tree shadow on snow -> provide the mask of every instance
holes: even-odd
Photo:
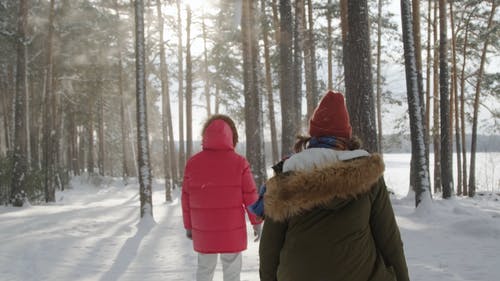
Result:
[[[137,256],[138,249],[143,240],[151,230],[156,224],[152,217],[144,216],[137,225],[137,231],[135,235],[127,239],[120,251],[116,257],[110,269],[100,279],[100,281],[113,281],[120,280],[120,278],[127,270],[130,265]]]

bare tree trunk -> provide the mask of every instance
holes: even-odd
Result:
[[[455,120],[455,136],[456,146],[457,168],[457,195],[462,195],[462,189],[463,185],[462,178],[462,166],[461,159],[462,161],[461,149],[460,128],[459,117],[458,90],[457,84],[458,80],[457,69],[457,63],[456,59],[457,55],[456,50],[456,35],[454,21],[453,0],[449,1],[450,11],[450,22],[452,34],[452,79],[451,88],[452,86],[451,94],[453,98],[455,110],[454,114]]]
[[[256,3],[252,0],[243,0],[242,7],[242,17],[241,21],[242,31],[242,38],[243,60],[245,108],[246,148],[246,156],[252,168],[256,184],[259,186],[265,182],[266,178],[265,160],[263,131],[262,108],[261,94],[259,93],[258,80],[258,51],[254,17],[255,13],[255,7]]]
[[[332,51],[333,46],[332,31],[333,33],[332,22],[333,5],[331,0],[328,0],[327,7],[326,15],[327,19],[327,41],[328,63],[328,82],[327,86],[329,90],[333,90],[333,49]],[[307,116],[310,117],[310,115]]]
[[[348,23],[348,0],[340,0],[340,6],[341,26],[342,40],[344,49],[345,49],[345,45],[347,41],[347,34],[349,30]]]
[[[214,114],[218,114],[220,112],[219,107],[220,109],[220,88],[218,84],[216,82],[215,97]]]
[[[157,6],[158,26],[160,35],[160,42],[159,46],[160,50],[160,68],[162,96],[162,120],[163,154],[165,185],[165,199],[167,203],[172,201],[171,191],[172,187],[172,183],[177,184],[177,167],[175,155],[175,148],[174,144],[172,122],[168,76],[168,71],[166,63],[164,36],[164,21],[161,9],[161,1],[156,1]]]
[[[420,20],[421,16],[420,11],[420,0],[412,0],[412,13],[413,27],[415,50],[415,55],[417,70],[417,79],[419,95],[421,103],[421,110],[422,118],[425,118],[426,112],[426,107],[424,95],[423,85],[422,64],[422,57],[421,34],[421,25]],[[427,164],[427,168],[429,165],[429,139],[427,131],[427,128],[424,123],[424,132],[425,152]]]
[[[186,142],[187,140],[186,158],[192,157],[193,152],[193,147],[192,124],[192,66],[190,34],[191,24],[191,18],[192,14],[190,6],[188,4],[187,8],[186,41],[186,91],[185,95],[186,99]]]
[[[412,0],[412,11],[413,29],[415,49],[415,55],[417,70],[417,75],[419,80],[418,83],[421,83],[422,79],[421,80],[422,74],[422,67],[421,44],[420,21],[420,0]],[[419,93],[422,98],[421,89],[421,84],[419,84]]]
[[[11,117],[10,111],[11,113],[10,101],[12,97],[11,92],[11,85],[12,81],[9,79],[11,70],[10,67],[8,67],[5,80],[4,83],[4,94],[1,95],[2,108],[3,118],[4,131],[5,151],[9,151],[11,147],[10,142],[11,136],[10,138],[11,133],[10,124]]]
[[[270,57],[269,48],[268,31],[269,27],[266,18],[265,8],[266,8],[266,0],[261,0],[261,15],[262,19],[261,23],[262,29],[262,34],[264,46],[265,75],[265,83],[267,95],[269,122],[271,137],[272,159],[273,163],[277,163],[279,160],[279,152],[277,140],[276,124],[275,115],[274,102],[272,82]]]
[[[302,82],[303,54],[303,50],[304,32],[303,28],[304,14],[304,0],[295,0],[294,7],[295,13],[293,29],[294,29],[293,34],[294,34],[293,45],[294,45],[293,50],[293,80],[289,82],[293,81],[294,91],[294,103],[293,107],[291,107],[295,109],[294,117],[295,117],[294,123],[298,124],[298,132],[300,132],[302,127],[302,115],[301,110],[302,106]]]
[[[439,66],[438,45],[438,41],[437,37],[438,31],[437,24],[438,16],[437,18],[438,5],[436,2],[434,8],[433,31],[434,52],[433,61],[433,127],[433,133],[434,155],[434,192],[438,193],[442,191],[441,172],[441,161],[440,157],[441,153],[440,130],[439,128],[440,124],[439,119],[440,114],[439,109],[440,108],[439,101],[439,90],[438,92],[439,81],[438,64]]]
[[[131,145],[132,155],[132,159],[136,160],[134,162],[133,160],[134,168],[134,174],[135,176],[139,176],[139,170],[138,163],[137,158],[138,160],[136,149],[138,144],[136,142],[137,138],[136,137],[134,142],[134,133],[132,116],[130,106],[127,106],[128,123],[129,127],[130,137],[129,137]]]
[[[314,42],[311,40],[312,24],[310,29],[308,26],[308,18],[309,10],[307,10],[307,15],[305,9],[309,9],[306,4],[304,7],[304,12],[303,17],[305,18],[301,21],[301,25],[300,29],[304,31],[303,38],[303,43],[304,65],[304,75],[306,90],[305,89],[306,103],[306,111],[305,113],[304,124],[307,128],[307,124],[314,110],[316,104],[315,103],[313,93],[313,84],[314,82],[312,70],[313,66],[313,59],[312,55]],[[327,35],[327,40],[331,40],[331,34]],[[329,71],[330,76],[331,67],[332,66],[328,65]],[[328,17],[328,10],[327,12],[327,19]],[[327,63],[330,64],[330,61]]]
[[[79,136],[79,145],[78,149],[79,149],[78,155],[79,155],[78,161],[79,169],[80,172],[83,172],[85,168],[85,152],[86,127],[84,127],[78,132]]]
[[[477,128],[478,124],[479,104],[481,90],[481,86],[484,70],[484,65],[486,61],[486,57],[490,36],[490,31],[492,27],[493,22],[493,18],[495,14],[495,10],[497,5],[497,1],[492,1],[492,6],[490,15],[488,20],[488,24],[485,33],[486,35],[482,52],[479,69],[477,73],[477,79],[475,87],[474,110],[473,116],[471,146],[471,156],[469,180],[469,196],[474,197],[476,191],[475,170],[475,166],[477,143]]]
[[[432,58],[432,54],[431,50],[434,50],[431,46],[432,34],[432,26],[433,28],[432,19],[432,4],[433,0],[428,1],[427,26],[427,45],[426,76],[426,80],[425,103],[425,138],[427,141],[428,151],[430,151],[430,133],[431,129],[430,122],[430,114],[431,104],[430,100],[431,94],[431,65],[433,61]]]
[[[53,145],[55,146],[55,160],[54,164],[55,170],[55,187],[59,187],[60,190],[64,190],[64,186],[63,188],[60,177],[62,172],[61,168],[62,168],[62,153],[64,145],[61,141],[64,134],[64,121],[63,106],[59,95],[53,95],[53,111],[56,112],[53,123],[55,124],[54,135],[54,141]],[[55,78],[55,83],[59,82]],[[54,88],[58,88],[55,85]]]
[[[41,116],[43,105],[43,95],[37,94],[39,95],[32,94],[30,98],[31,99],[29,111],[30,113],[30,141],[29,143],[30,147],[31,165],[31,169],[37,170],[41,170],[41,165],[39,155],[41,128],[42,124],[41,120]],[[31,87],[33,94],[37,87],[35,84],[35,78],[33,74],[30,80]]]
[[[293,95],[293,85],[290,81],[289,77],[293,77],[292,38],[293,34],[292,30],[293,22],[290,0],[280,0],[280,39],[279,43],[280,63],[280,94],[281,104],[282,126],[282,157],[289,155],[292,151],[296,136],[298,132],[299,124],[294,123],[295,115],[293,105],[295,98]]]
[[[449,89],[448,85],[449,81],[448,66],[448,58],[447,54],[448,50],[447,35],[447,21],[446,0],[439,0],[439,7],[440,39],[439,49],[440,75],[439,73],[440,97],[441,137],[441,170],[443,198],[450,198],[452,194],[453,182],[452,159],[452,154],[451,150],[452,144],[450,140],[451,136],[450,124],[450,110]]]
[[[274,31],[276,44],[279,46],[280,42],[280,33],[281,35],[280,26],[280,21],[278,13],[279,13],[278,10],[277,0],[272,0],[272,14]]]
[[[416,176],[414,182],[416,208],[423,202],[430,200],[431,196],[430,189],[430,181],[425,157],[423,121],[421,111],[421,105],[420,96],[418,90],[418,80],[412,29],[410,0],[401,0],[401,9],[404,51],[405,57],[406,83],[408,99],[408,107],[410,119],[411,138],[412,148],[412,157]]]
[[[150,163],[150,158],[148,137],[146,87],[145,62],[144,33],[144,8],[142,0],[135,0],[135,28],[136,40],[135,44],[136,62],[136,76],[137,122],[138,134],[137,132],[138,148],[139,182],[140,186],[140,214],[141,218],[145,216],[153,217],[152,202],[152,179]]]
[[[101,83],[97,83],[99,84],[98,95],[99,95],[98,108],[99,109],[98,116],[98,145],[99,143],[98,152],[98,165],[99,175],[104,176],[105,173],[104,168],[104,151],[105,147],[104,128],[104,105]]]
[[[74,109],[73,108],[69,114],[69,124],[70,130],[69,128],[70,141],[71,143],[70,148],[71,148],[69,156],[69,160],[71,164],[71,171],[72,169],[74,175],[80,175],[80,170],[79,161],[78,161],[80,157],[79,155],[78,144],[78,131],[76,125]]]
[[[88,149],[87,154],[88,152],[87,163],[87,172],[89,175],[94,173],[94,140],[93,111],[93,103],[94,105],[93,99],[90,95],[88,98],[88,109],[87,114],[88,112],[87,129],[87,137]]]
[[[378,140],[378,149],[379,153],[382,153],[382,147],[383,149],[382,140],[383,136],[382,123],[382,93],[381,82],[382,78],[381,73],[381,54],[382,48],[381,44],[382,26],[382,8],[383,2],[382,0],[378,0],[378,4],[377,27],[377,52],[376,63],[377,67],[376,80],[376,98],[377,118]]]
[[[203,42],[204,50],[203,54],[204,58],[204,77],[205,83],[204,88],[206,103],[207,116],[208,118],[211,114],[211,107],[210,86],[210,77],[208,60],[207,39],[207,35],[205,21],[205,15],[203,15],[202,20],[202,30]]]
[[[461,93],[461,113],[460,111],[461,127],[462,151],[462,155],[463,175],[462,179],[463,183],[463,187],[462,194],[466,197],[469,193],[468,189],[467,174],[467,159],[466,142],[465,119],[465,81],[466,79],[465,74],[465,70],[467,59],[468,41],[469,31],[469,27],[470,19],[473,14],[474,13],[470,13],[464,24],[465,30],[464,40],[462,54],[463,52],[461,75],[460,81]]]
[[[17,84],[15,78],[14,69],[14,65],[9,65],[7,72],[8,80],[11,85],[10,90],[9,100],[7,102],[9,111],[8,112],[8,125],[10,134],[8,135],[9,151],[15,151],[14,145],[15,131],[15,109],[17,89]]]
[[[182,28],[181,5],[181,0],[176,0],[177,7],[177,11],[178,51],[178,89],[179,127],[179,169],[181,179],[184,172],[184,168],[186,161],[185,149],[184,136],[184,105],[183,82],[184,78],[183,71],[183,59]]]
[[[2,95],[3,105],[3,118],[5,130],[4,132],[5,146],[6,151],[13,151],[12,144],[14,130],[13,125],[14,110],[13,106],[15,102],[14,101],[16,95],[15,91],[14,70],[14,65],[7,65],[6,69],[5,80],[5,95]]]
[[[53,34],[54,26],[53,28],[54,14],[54,0],[50,0],[50,5],[48,29],[47,52],[47,58],[45,75],[45,92],[43,124],[44,127],[43,134],[44,147],[43,152],[44,158],[42,168],[44,172],[44,182],[45,202],[53,202],[55,199],[55,190],[53,189],[54,169],[54,145],[53,143],[54,139],[52,134],[54,127],[52,115],[55,114],[52,110],[53,88],[53,54],[52,50],[53,40]]]
[[[423,89],[422,60],[421,31],[421,25],[420,20],[421,16],[420,11],[420,0],[412,0],[412,12],[413,26],[415,50],[415,56],[417,68],[417,77],[418,87],[420,99],[422,106],[422,110],[421,108],[423,118],[425,115],[424,93]],[[429,141],[426,137],[425,141],[426,145],[426,159],[428,159]],[[424,138],[428,134],[424,132]]]
[[[319,97],[317,83],[317,78],[316,69],[314,31],[313,27],[314,21],[312,17],[312,4],[310,0],[307,0],[307,19],[304,13],[302,23],[304,32],[303,38],[304,42],[304,61],[306,89],[306,95],[307,109],[305,121],[307,122],[310,118],[318,102]],[[331,67],[331,62],[329,62],[329,72]],[[330,73],[329,75],[334,75]]]
[[[28,136],[26,131],[28,126],[26,118],[27,104],[27,44],[28,20],[28,1],[24,0],[19,0],[19,10],[17,23],[18,25],[17,52],[17,64],[16,85],[15,106],[14,146],[12,183],[10,196],[11,202],[14,206],[23,206],[25,197],[24,184],[26,174],[28,170],[27,155],[27,142]]]
[[[123,75],[122,48],[123,44],[122,42],[122,38],[119,34],[117,37],[118,69],[118,85],[120,100],[120,114],[121,132],[121,136],[122,156],[123,154],[122,163],[122,174],[124,182],[127,183],[129,175],[130,175],[128,165],[127,141],[128,135],[126,124],[125,108],[125,104],[123,86]],[[114,0],[116,14],[119,20],[119,15],[118,4],[117,0]],[[116,31],[119,32],[119,30]]]
[[[344,49],[344,60],[346,95],[346,102],[353,128],[353,134],[359,137],[367,150],[372,152],[377,151],[378,146],[376,136],[375,109],[372,83],[370,43],[367,0],[352,0],[348,2],[348,14],[347,18],[348,24],[347,43]]]

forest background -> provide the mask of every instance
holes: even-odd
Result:
[[[141,195],[148,193],[147,179],[152,176],[165,178],[165,200],[169,202],[171,189],[179,186],[185,161],[199,149],[200,127],[206,117],[215,113],[228,114],[236,120],[243,142],[237,149],[250,160],[257,184],[261,184],[267,176],[266,167],[290,152],[296,134],[303,133],[309,116],[323,93],[330,89],[344,91],[356,136],[360,136],[368,150],[382,153],[420,151],[426,158],[413,167],[427,171],[427,176],[411,183],[414,191],[427,190],[440,196],[463,195],[473,196],[480,189],[475,180],[475,153],[498,151],[500,75],[498,71],[500,36],[498,1],[463,0],[459,1],[338,1],[284,0],[156,1],[26,0],[16,1],[0,0],[0,85],[1,101],[0,152],[1,156],[0,203],[22,205],[27,200],[34,203],[55,202],[55,190],[69,188],[70,177],[83,174],[95,181],[105,176],[122,177],[125,182],[131,177],[141,177]],[[434,167],[432,176],[428,175],[430,164]],[[145,63],[140,68],[141,53]],[[416,205],[421,200],[417,192]]]

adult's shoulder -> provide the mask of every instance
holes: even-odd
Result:
[[[288,158],[283,164],[283,172],[292,171],[305,171],[320,167],[326,166],[341,161],[347,161],[359,158],[365,157],[369,157],[371,155],[367,151],[359,149],[358,150],[346,151],[335,150],[327,148],[309,148],[293,155]]]

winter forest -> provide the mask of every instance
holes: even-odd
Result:
[[[26,1],[1,1],[1,35],[0,78],[2,122],[0,143],[2,171],[0,200],[4,203],[22,205],[25,198],[32,202],[53,202],[55,191],[67,188],[71,176],[85,173],[92,176],[134,177],[147,169],[144,180],[147,189],[152,175],[166,179],[166,192],[178,186],[186,159],[198,149],[199,127],[204,118],[214,113],[227,113],[236,119],[246,140],[244,153],[250,161],[258,184],[266,178],[266,162],[273,163],[290,152],[296,135],[302,132],[312,111],[321,95],[328,89],[340,90],[345,93],[355,132],[368,150],[384,152],[384,147],[395,141],[384,130],[409,137],[416,171],[435,165],[434,174],[415,181],[414,190],[430,189],[430,183],[447,198],[452,194],[474,196],[476,189],[475,166],[478,132],[498,133],[499,74],[497,67],[500,45],[496,1],[401,1],[400,7],[386,1],[146,1]],[[383,118],[397,106],[407,108],[394,125]],[[397,95],[387,81],[405,89],[406,95]],[[452,173],[453,150],[456,158],[457,173],[455,182]],[[400,8],[401,20],[388,8]],[[433,163],[429,162],[429,152],[435,155]]]
[[[309,117],[323,94],[329,89],[344,92],[354,134],[360,138],[366,150],[380,153],[391,159],[391,153],[403,153],[408,161],[396,176],[408,180],[395,191],[394,203],[408,207],[403,213],[425,208],[437,202],[457,201],[458,206],[439,205],[445,212],[494,213],[488,238],[500,239],[500,179],[498,175],[500,164],[500,16],[498,0],[315,0],[0,0],[0,204],[0,218],[31,208],[42,208],[75,202],[77,188],[85,186],[82,196],[88,196],[88,185],[96,186],[91,198],[98,200],[97,192],[110,189],[120,197],[123,191],[116,186],[135,187],[138,217],[165,217],[154,212],[177,205],[186,160],[200,150],[201,125],[211,114],[227,114],[236,121],[241,141],[236,150],[248,159],[258,187],[271,175],[270,166],[291,153],[297,135],[306,133]],[[79,279],[69,274],[73,280],[120,280],[131,261],[121,256],[121,264],[104,276]],[[427,275],[409,260],[410,271],[426,280],[493,280],[461,277],[447,279],[440,275]],[[135,251],[149,229],[128,241]],[[487,211],[473,209],[474,200],[487,201]],[[17,278],[4,274],[7,280],[59,280],[30,277]],[[248,280],[255,280],[258,269],[250,269]],[[181,246],[174,253],[189,251],[191,246]],[[400,169],[398,165],[388,163],[386,168]],[[12,225],[0,223],[1,230]],[[481,173],[485,166],[493,172]],[[180,266],[189,269],[193,262]]]

